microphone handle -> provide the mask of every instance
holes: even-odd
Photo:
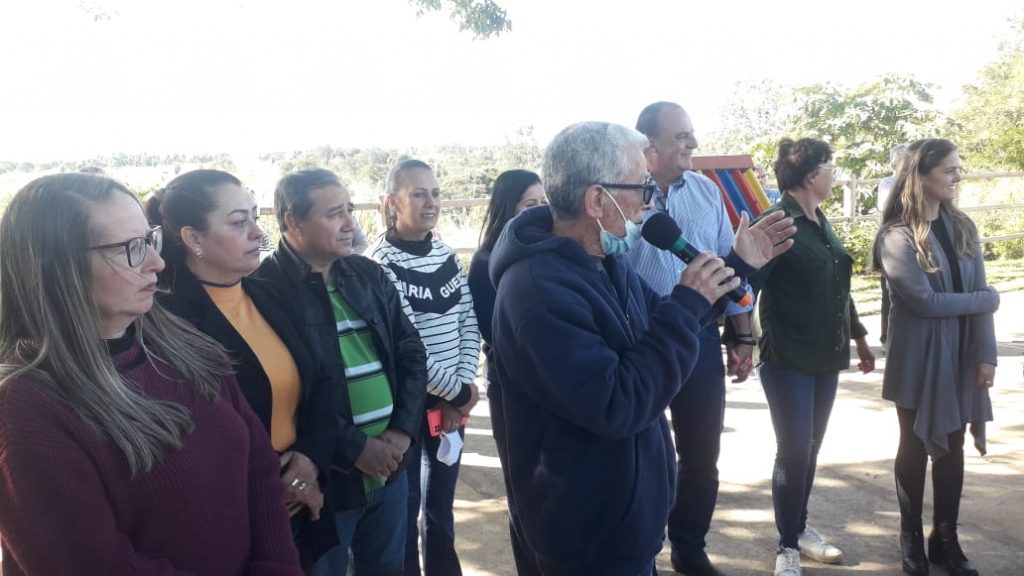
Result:
[[[684,262],[688,264],[700,253],[681,235],[669,250]],[[740,288],[736,288],[729,291],[727,295],[732,301],[737,303],[742,306],[746,306],[752,302],[752,296]]]

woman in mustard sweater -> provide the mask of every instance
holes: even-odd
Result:
[[[324,498],[322,484],[333,453],[336,401],[320,362],[306,338],[300,313],[263,281],[246,277],[259,263],[259,245],[264,233],[256,223],[257,209],[254,198],[233,175],[217,170],[196,170],[180,175],[154,194],[145,207],[151,223],[162,225],[165,232],[167,267],[161,275],[161,285],[168,290],[158,298],[162,304],[222,344],[229,352],[242,393],[265,427],[274,449],[281,455],[282,479],[289,490],[287,502],[297,544],[306,566],[337,542],[329,513],[320,521]]]

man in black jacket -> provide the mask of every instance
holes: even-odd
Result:
[[[399,576],[403,571],[408,486],[403,458],[417,437],[426,391],[425,352],[418,332],[403,312],[400,296],[378,263],[351,253],[355,226],[349,194],[333,172],[315,168],[289,174],[280,181],[275,192],[275,211],[283,237],[276,252],[261,264],[255,274],[294,295],[305,316],[306,325],[339,393],[339,429],[331,471],[331,492],[340,545],[320,559],[313,572],[319,575],[345,575],[351,546],[356,572]]]

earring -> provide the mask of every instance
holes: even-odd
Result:
[[[197,258],[203,258],[203,252],[201,248],[196,248],[195,250],[195,254]]]

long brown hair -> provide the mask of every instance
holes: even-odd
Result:
[[[86,174],[60,174],[37,178],[15,193],[0,223],[0,387],[15,379],[23,379],[54,394],[101,433],[105,434],[123,453],[133,474],[150,470],[166,451],[181,447],[181,437],[194,429],[190,413],[180,404],[149,399],[122,378],[108,352],[99,328],[99,313],[94,303],[90,259],[83,247],[95,243],[91,222],[94,211],[103,208],[116,193],[134,197],[126,187],[106,177]],[[134,321],[134,333],[155,368],[168,367],[175,369],[200,398],[212,399],[217,395],[222,377],[230,372],[229,359],[218,344],[154,303],[151,310]]]
[[[911,233],[919,266],[928,274],[940,270],[929,239],[931,225],[925,212],[926,203],[923,182],[924,177],[957,150],[957,146],[947,139],[922,139],[914,142],[907,147],[906,154],[899,165],[893,190],[887,200],[882,213],[882,223],[876,236],[874,248],[874,268],[881,271],[880,254],[881,239],[891,229],[898,226],[906,226]],[[954,232],[953,244],[959,257],[973,257],[977,254],[979,240],[976,227],[966,214],[949,201],[943,201],[939,207],[948,216]]]

